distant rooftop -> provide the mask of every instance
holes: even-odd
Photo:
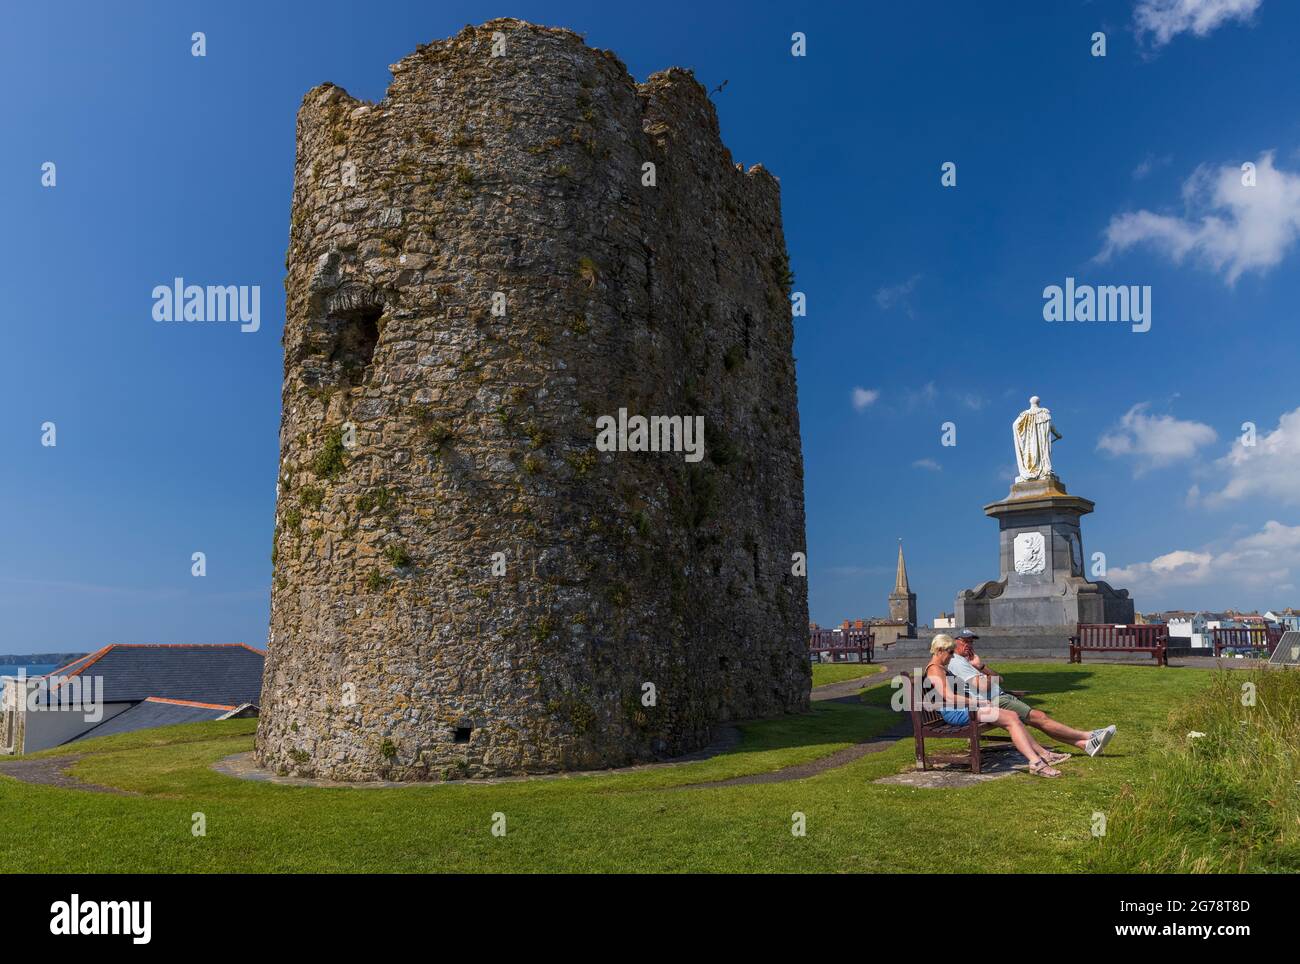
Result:
[[[236,710],[236,706],[211,704],[190,701],[163,699],[151,697],[77,736],[71,742],[162,726],[219,719]]]
[[[154,697],[202,702],[232,707],[247,703],[258,704],[260,697],[264,653],[242,643],[223,644],[111,644],[51,672],[48,676],[69,677],[85,675],[103,679],[103,701],[108,702],[135,702]]]

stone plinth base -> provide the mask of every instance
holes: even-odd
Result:
[[[1085,623],[1132,623],[1135,607],[1126,590],[1115,590],[1107,583],[1085,579],[1080,517],[1093,511],[1093,501],[1069,494],[1059,479],[1053,478],[1015,483],[1008,498],[985,506],[985,513],[998,521],[1000,529],[1000,577],[958,594],[955,607],[957,625],[967,627],[1047,627]]]

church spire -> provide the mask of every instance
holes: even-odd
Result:
[[[900,538],[899,543],[896,577],[896,582],[894,593],[898,595],[906,595],[910,593],[905,565],[902,543]]]

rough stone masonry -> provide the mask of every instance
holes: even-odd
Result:
[[[286,286],[285,367],[270,639],[256,747],[259,763],[282,772],[340,779],[441,779],[612,766],[691,751],[707,744],[718,722],[807,710],[809,694],[806,579],[792,573],[792,554],[804,552],[804,507],[788,269],[776,180],[758,165],[743,171],[722,144],[713,104],[689,71],[671,68],[637,85],[614,54],[589,48],[573,33],[503,18],[464,31],[400,60],[385,100],[366,104],[329,83],[309,91],[300,110]],[[704,416],[705,458],[692,464],[680,452],[600,451],[595,423],[621,410],[645,416]]]

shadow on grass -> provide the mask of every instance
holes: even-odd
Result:
[[[1093,672],[1076,670],[1068,672],[1052,671],[1018,671],[1013,667],[1004,671],[1003,681],[1006,689],[1027,691],[1026,702],[1032,706],[1037,706],[1046,696],[1088,690],[1092,685]],[[863,691],[861,698],[863,705],[892,710],[891,703],[897,688],[892,684],[896,676],[906,672],[901,666],[899,672]]]
[[[813,703],[810,712],[738,724],[742,734],[740,743],[721,754],[728,755],[838,744],[856,744],[876,737],[890,729],[896,721],[895,715],[887,711],[888,707],[873,706],[863,702],[820,701]]]

